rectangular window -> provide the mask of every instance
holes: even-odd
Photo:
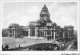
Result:
[[[35,29],[31,29],[30,32],[30,36],[35,36]]]
[[[12,33],[12,31],[9,32]]]
[[[47,31],[47,35],[51,35],[51,31]]]

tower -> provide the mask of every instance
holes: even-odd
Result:
[[[51,22],[50,17],[50,13],[48,12],[48,8],[46,6],[45,4],[40,13],[40,19],[43,23],[43,21],[50,22]]]

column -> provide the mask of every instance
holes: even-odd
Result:
[[[47,31],[45,31],[45,38],[47,38]]]
[[[42,32],[42,38],[43,36],[43,30]]]
[[[54,32],[54,42],[55,40],[55,30]]]
[[[69,30],[68,32],[68,39],[69,37]]]
[[[56,35],[55,30],[55,26],[54,29],[54,42],[55,40],[55,33]]]
[[[65,32],[63,30],[63,38],[65,38]]]
[[[15,36],[15,29],[14,31],[14,38]]]
[[[14,31],[12,29],[12,38],[14,35]]]
[[[51,40],[52,38],[52,27],[51,29]]]
[[[46,30],[45,32],[45,39],[46,37]]]
[[[47,30],[46,32],[46,38],[47,36]]]
[[[45,30],[44,32],[44,38],[45,36]]]
[[[41,32],[42,32],[42,38],[43,36],[43,28]]]
[[[35,38],[37,38],[37,33],[38,35],[37,31],[37,27],[35,27]]]
[[[28,36],[30,39],[30,27],[28,30]]]

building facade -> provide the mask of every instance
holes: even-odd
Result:
[[[30,22],[29,25],[30,26],[23,26],[15,25],[13,24],[9,26],[9,32],[10,30],[9,36],[12,37],[12,36],[15,37],[21,37],[25,36],[27,38],[32,38],[36,39],[41,38],[39,39],[44,39],[44,38],[48,40],[57,40],[61,38],[72,38],[73,37],[73,33],[74,29],[73,28],[75,27],[71,26],[66,26],[62,28],[56,24],[56,23],[51,21],[50,18],[50,14],[47,7],[46,6],[45,4],[40,13],[40,19],[34,22]],[[15,27],[16,26],[18,27]]]

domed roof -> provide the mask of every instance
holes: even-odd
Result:
[[[40,13],[41,14],[49,14],[48,9],[45,4]]]
[[[47,10],[48,12],[48,9],[45,4],[43,8],[41,9],[43,10]]]

